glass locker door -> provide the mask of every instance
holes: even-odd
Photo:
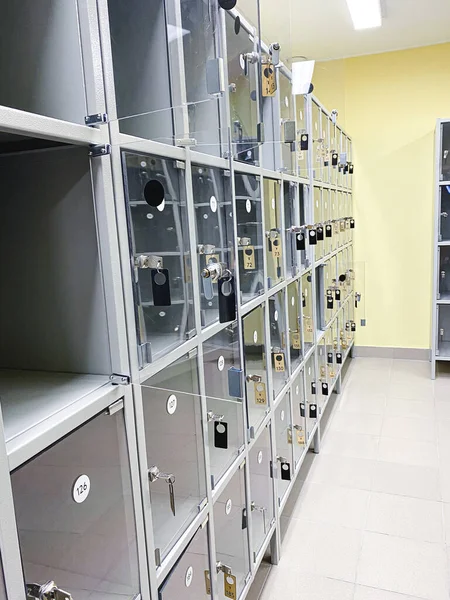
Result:
[[[270,423],[260,433],[254,445],[249,452],[250,474],[250,492],[252,528],[252,549],[254,562],[269,532],[274,517],[273,492],[273,479],[271,475],[272,455],[272,450],[270,432]]]
[[[446,300],[450,299],[450,246],[440,246],[438,251],[439,261],[439,278],[438,295],[438,299],[442,300]]]
[[[262,206],[260,177],[241,173],[235,173],[235,197],[237,216],[238,254],[241,294],[241,303],[247,302],[264,291],[264,262],[263,255],[265,243],[262,221]]]
[[[133,274],[136,326],[138,342],[138,354],[141,367],[168,353],[195,334],[193,311],[192,277],[190,264],[189,233],[185,194],[184,163],[145,154],[123,151],[122,156],[129,234],[129,240]]]
[[[314,187],[314,200],[313,213],[314,223],[316,226],[316,230],[315,234],[316,236],[315,255],[315,259],[318,260],[324,256],[324,236],[325,232],[323,230],[323,215],[322,192],[322,188]],[[322,227],[323,238],[322,240],[318,239],[319,237],[317,233],[319,226]]]
[[[306,424],[307,438],[309,439],[316,424],[318,417],[318,395],[315,367],[315,357],[314,352],[309,358],[305,366],[306,394]]]
[[[234,256],[233,213],[231,189],[230,172],[216,168],[192,165],[192,179],[197,237],[198,265],[200,276],[200,290],[202,326],[207,326],[219,320],[226,323],[228,316],[220,313],[219,292],[221,282],[234,276]]]
[[[274,399],[277,396],[287,382],[288,378],[288,358],[286,354],[286,327],[285,314],[284,291],[280,291],[273,296],[269,298],[270,344],[271,342],[271,362]]]
[[[337,133],[338,131],[336,125],[331,120],[330,125],[330,180],[331,184],[335,186],[338,185],[338,175],[339,155],[340,149],[338,145],[337,138]]]
[[[307,441],[306,416],[307,407],[305,395],[305,377],[304,370],[303,368],[293,382],[291,395],[293,412],[293,430],[294,468],[294,473],[296,470],[299,462],[304,453]]]
[[[277,486],[278,502],[281,503],[287,491],[293,476],[293,432],[291,419],[290,398],[289,391],[281,400],[275,412],[274,419],[274,423],[276,438],[276,447],[278,467]]]
[[[284,172],[292,174],[296,174],[296,161],[295,142],[296,140],[294,98],[292,95],[292,88],[291,81],[279,70],[279,95],[281,122],[280,127],[281,154],[282,160],[281,166]]]
[[[283,243],[281,213],[281,205],[280,190],[281,186],[280,181],[264,178],[264,211],[265,221],[266,251],[268,283],[268,288],[272,287],[284,279],[283,266],[284,262],[283,251]]]
[[[312,105],[312,139],[311,143],[313,143],[313,177],[315,181],[322,181],[322,171],[323,161],[322,157],[323,145],[321,136],[322,132],[321,125],[321,109],[313,100]]]
[[[13,472],[11,478],[18,532],[26,585],[41,586],[51,580],[74,599],[103,598],[107,595],[130,600],[140,595],[136,534],[129,460],[123,408],[116,403],[102,412]],[[36,590],[30,591],[28,596],[36,596]]]
[[[450,241],[450,186],[440,186],[440,210],[439,233],[439,241]]]
[[[200,511],[206,499],[206,482],[203,433],[201,409],[201,399],[198,392],[197,356],[186,355],[168,366],[161,372],[147,380],[141,387],[142,392],[143,414],[150,496],[155,547],[160,559],[155,562],[160,563]]]
[[[210,571],[209,556],[208,533],[208,522],[205,525],[199,528],[158,591],[158,600],[207,600],[211,598],[210,589]]]
[[[332,237],[330,238],[331,242],[331,250],[333,251],[338,248],[339,241],[340,227],[338,219],[339,215],[337,192],[336,190],[330,190],[330,202],[331,210],[330,214],[332,222]]]
[[[299,197],[299,185],[291,181],[284,181],[283,186],[283,197],[285,221],[285,242],[286,254],[287,278],[293,277],[300,272],[302,263],[302,252],[296,248],[302,245],[306,248],[305,232],[296,230],[301,224],[300,206]],[[303,237],[297,241],[297,235]],[[303,239],[303,244],[300,243]]]
[[[308,145],[313,141],[308,138],[306,120],[306,113],[307,109],[306,104],[306,96],[300,96],[296,96],[297,129],[297,153],[298,175],[305,178],[309,177],[308,168]]]
[[[289,285],[287,289],[288,311],[288,322],[289,344],[290,361],[291,375],[301,362],[303,355],[302,346],[303,342],[301,332],[301,322],[300,301],[301,299],[299,281],[295,281]]]
[[[311,348],[314,342],[314,329],[315,325],[314,320],[312,302],[313,304],[312,285],[312,275],[310,271],[303,275],[301,279],[302,301],[303,328],[304,340],[304,350],[306,355],[309,348]]]
[[[246,386],[246,393],[248,424],[249,428],[253,428],[254,434],[266,415],[269,405],[269,400],[267,384],[267,375],[266,368],[267,362],[265,340],[264,307],[259,306],[248,314],[243,318],[244,356],[244,371]]]
[[[323,214],[322,215],[324,234],[324,255],[331,253],[332,249],[332,235],[331,212],[331,201],[330,190],[325,187],[322,191]]]
[[[322,145],[322,153],[323,175],[322,180],[327,183],[330,181],[330,140],[329,119],[327,115],[322,111],[321,118],[321,139],[323,140]]]
[[[224,600],[231,598],[239,598],[244,588],[250,569],[250,562],[247,523],[248,519],[246,503],[245,484],[245,472],[243,463],[214,504],[214,517],[216,548],[216,558],[227,572],[219,572],[218,579],[219,598]]]

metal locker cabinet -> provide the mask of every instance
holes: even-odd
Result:
[[[274,506],[273,501],[274,495],[272,471],[272,460],[271,427],[268,423],[264,429],[260,432],[257,439],[249,452],[250,496],[252,531],[252,544],[253,560],[255,560],[269,533],[274,517]]]
[[[321,135],[321,110],[318,104],[313,100],[311,104],[312,106],[312,138],[311,142],[313,145],[313,179],[316,181],[322,181],[323,157],[323,145]]]
[[[271,346],[270,351],[272,375],[273,394],[274,400],[287,382],[288,378],[288,362],[286,336],[285,295],[284,291],[280,291],[273,296],[269,298],[269,304],[270,342]]]
[[[295,115],[294,98],[292,95],[292,87],[291,82],[281,69],[278,69],[279,77],[279,97],[281,121],[279,138],[281,141],[281,152],[282,162],[281,167],[283,171],[293,175],[296,174],[296,159],[295,142],[296,138],[295,123]]]
[[[236,589],[235,595],[238,599],[245,586],[250,570],[249,543],[247,525],[248,520],[245,487],[245,475],[244,462],[242,465],[232,477],[223,491],[215,502],[213,510],[214,514],[216,549],[216,558],[222,569],[218,574],[218,582],[219,598],[224,600],[228,597],[225,594],[226,578],[231,575],[229,582],[232,586],[234,577]]]
[[[209,556],[208,533],[208,522],[207,522],[199,528],[161,586],[158,591],[158,600],[207,600],[211,597],[209,584],[210,572]]]
[[[440,189],[439,228],[438,237],[438,241],[450,241],[450,186],[441,186]]]
[[[306,231],[299,228],[303,222],[301,214],[301,201],[299,197],[299,185],[291,181],[283,181],[283,198],[285,221],[285,243],[286,255],[287,277],[294,277],[302,270],[302,253],[304,258],[305,251],[297,250],[297,245],[300,245],[300,239],[303,240],[303,246],[306,247],[306,243],[305,239]],[[297,236],[301,236],[298,243],[297,242]]]
[[[292,374],[301,361],[303,356],[302,344],[303,345],[301,326],[301,301],[300,286],[298,281],[295,281],[287,286],[288,318],[289,352],[290,356],[290,369]]]
[[[267,265],[268,287],[272,287],[284,279],[284,273],[283,266],[284,264],[283,249],[284,242],[282,232],[282,222],[281,218],[282,211],[280,194],[281,184],[280,180],[275,180],[264,178],[264,206],[265,228],[265,241]]]
[[[293,413],[292,433],[294,456],[294,473],[305,451],[307,440],[307,433],[306,422],[307,406],[305,394],[305,378],[304,369],[301,370],[295,379],[292,384],[291,397]]]
[[[306,402],[306,427],[308,440],[315,426],[319,415],[318,404],[319,385],[316,379],[315,360],[314,352],[308,359],[305,366]]]
[[[191,258],[189,250],[189,230],[185,194],[184,162],[123,150],[122,157],[131,260],[133,272],[136,325],[138,342],[138,355],[141,368],[171,351],[195,334],[193,312]]]
[[[204,504],[206,496],[206,481],[201,406],[201,398],[198,393],[198,380],[196,350],[176,361],[141,385],[143,418],[149,487],[151,505],[154,541],[157,552],[157,564],[163,561],[168,552],[199,513]]]
[[[244,303],[259,295],[264,291],[264,259],[263,255],[265,244],[262,222],[262,206],[260,177],[253,175],[235,172],[235,201],[237,221],[237,232],[238,258],[240,282],[240,302]]]
[[[288,391],[279,402],[274,414],[273,421],[276,438],[277,466],[277,489],[278,505],[282,503],[293,476],[293,433],[291,417],[290,394]]]
[[[268,410],[270,400],[267,382],[267,361],[271,358],[266,355],[264,307],[259,306],[248,314],[243,319],[244,371],[246,386],[246,398],[247,406],[248,426],[251,432],[255,433],[263,420]]]
[[[307,96],[300,95],[296,97],[297,133],[297,156],[298,174],[300,177],[309,178],[308,165],[308,153],[307,146],[312,143],[311,136],[308,135],[306,122],[307,106]],[[303,145],[305,149],[301,149]]]
[[[239,349],[239,333],[236,321],[225,329],[214,335],[203,343],[203,358],[208,428],[208,441],[211,475],[213,488],[243,449],[244,443],[243,384],[243,377]]]
[[[11,476],[17,524],[25,579],[25,583],[41,585],[52,580],[75,599],[102,598],[108,594],[130,600],[140,594],[135,523],[123,404],[120,400],[16,469]]]
[[[233,157],[237,160],[252,164],[259,163],[259,146],[261,142],[260,121],[258,105],[259,85],[259,78],[258,71],[260,63],[260,58],[255,41],[254,32],[247,31],[241,21],[237,22],[230,12],[225,14],[226,28],[227,59],[228,69],[228,82],[230,109],[231,135],[232,139]]]
[[[315,325],[314,321],[313,304],[314,299],[312,289],[312,272],[310,271],[301,276],[302,306],[303,327],[304,343],[304,349],[305,355],[314,343],[314,331]]]
[[[231,199],[231,180],[230,171],[206,166],[192,165],[192,179],[197,239],[198,265],[200,276],[201,322],[203,326],[207,326],[219,320],[219,316],[226,320],[226,315],[219,315],[219,285],[221,281],[233,279],[235,265],[234,254],[233,209]]]

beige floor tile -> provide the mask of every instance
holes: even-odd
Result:
[[[405,415],[401,416],[384,416],[382,427],[381,435],[387,437],[435,442],[437,435],[436,426],[434,418],[428,418],[410,417]]]
[[[433,467],[438,466],[438,459],[437,444],[430,442],[424,442],[417,440],[412,440],[389,437],[380,437],[378,456],[379,460],[404,464]]]
[[[372,485],[372,474],[375,463],[373,460],[343,456],[337,456],[330,454],[320,453],[315,459],[311,467],[307,477],[308,481],[315,482],[324,483],[365,490],[370,490]]]
[[[336,456],[347,456],[357,458],[361,458],[372,459],[376,458],[378,451],[378,444],[379,438],[375,436],[351,433],[346,433],[335,431],[331,428],[324,439],[321,452],[325,454],[332,454]]]
[[[364,414],[356,413],[350,414],[343,412],[336,411],[332,418],[331,430],[346,433],[354,433],[380,436],[383,418],[381,415],[373,414]]]
[[[411,595],[398,594],[394,592],[391,592],[377,588],[372,588],[364,586],[356,585],[355,590],[354,600],[421,600],[416,597],[410,596]],[[326,598],[322,599],[326,600]]]
[[[362,395],[358,393],[344,392],[337,402],[337,411],[345,413],[351,413],[375,415],[383,415],[386,407],[386,398],[384,394],[371,394]]]
[[[412,400],[397,398],[388,398],[386,402],[386,408],[385,412],[386,416],[398,417],[397,416],[403,417],[434,418],[435,416],[435,410],[434,403],[429,400]]]
[[[408,379],[402,382],[391,381],[387,390],[388,397],[416,400],[432,400],[434,396],[434,386],[432,380],[420,379],[415,380],[411,379]]]
[[[298,572],[294,569],[288,568],[283,568],[281,564],[279,566],[272,569],[259,600],[353,600],[354,588],[354,584],[317,575]]]
[[[441,500],[439,468],[435,467],[428,467],[387,462],[383,461],[375,461],[372,467],[372,489],[377,492],[389,493],[404,496],[434,500]]]

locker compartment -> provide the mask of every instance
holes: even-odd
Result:
[[[281,122],[279,136],[282,160],[280,165],[284,172],[296,174],[296,148],[295,113],[294,98],[292,95],[292,87],[291,82],[279,69],[279,95]]]
[[[335,319],[331,325],[326,331],[325,338],[326,361],[327,367],[327,381],[329,389],[329,394],[331,389],[334,385],[339,367],[336,362],[335,352],[337,348],[337,333],[335,329],[337,325],[337,319]]]
[[[201,399],[198,387],[197,357],[186,355],[168,366],[161,372],[148,379],[141,387],[146,451],[154,539],[156,548],[162,561],[172,547],[197,515],[206,498],[204,447],[201,408]]]
[[[450,246],[440,246],[438,250],[439,262],[439,276],[438,299],[445,300],[450,300]]]
[[[260,433],[254,445],[249,452],[250,494],[251,517],[252,523],[252,544],[253,560],[255,560],[257,555],[263,544],[269,532],[274,516],[273,493],[273,479],[271,475],[272,451],[270,432],[270,424],[268,424]]]
[[[262,137],[263,141],[260,152],[260,161],[263,167],[272,171],[278,171],[282,168],[283,149],[280,142],[280,131],[278,124],[280,118],[277,103],[279,100],[279,95],[278,90],[274,96],[266,96],[264,90],[261,97],[261,109],[263,128],[263,132]],[[261,57],[261,68],[262,90],[268,86],[265,80],[265,74],[272,74],[276,79],[277,75],[277,70],[272,64],[270,55],[262,50]]]
[[[181,598],[184,600],[207,600],[211,597],[210,590],[210,567],[209,562],[208,523],[199,528],[161,586],[158,591],[158,600],[178,600]]]
[[[286,233],[285,238],[287,273],[288,277],[294,277],[310,264],[310,249],[307,238],[307,230],[303,228],[306,224],[305,211],[306,196],[308,192],[307,186],[285,181],[283,185],[284,212],[285,218],[285,229]]]
[[[305,354],[313,346],[314,340],[314,329],[315,325],[314,320],[312,286],[312,272],[310,271],[304,274],[301,279],[302,303],[303,328],[304,344],[304,350]]]
[[[440,170],[440,180],[446,181],[450,181],[450,123],[448,122],[441,125],[441,134],[442,138],[441,145]]]
[[[281,183],[276,180],[268,179],[264,178],[264,204],[265,230],[265,236],[268,284],[269,288],[282,281],[284,277],[283,266],[284,262],[283,251],[284,240],[282,235],[281,206],[281,200],[280,195]]]
[[[130,600],[140,593],[135,522],[132,495],[132,488],[125,427],[124,410],[112,405],[16,469],[11,476],[12,487],[25,583],[39,586],[51,581],[74,598],[89,599],[103,598],[107,595]],[[30,591],[28,597],[36,597],[36,590]]]
[[[235,459],[244,444],[243,391],[243,379],[240,363],[238,323],[234,323],[203,343],[203,359],[205,383],[206,400],[208,415],[208,441],[211,473],[213,488]]]
[[[229,93],[232,149],[233,157],[237,160],[251,164],[259,162],[259,146],[261,142],[258,125],[260,121],[258,110],[259,79],[258,72],[260,63],[254,36],[250,36],[248,32],[241,23],[237,24],[231,13],[227,12],[225,16],[228,72],[228,85]]]
[[[298,175],[302,177],[309,177],[308,168],[308,153],[307,146],[313,141],[308,138],[306,120],[307,109],[306,102],[307,96],[300,95],[296,97],[297,133],[297,155]],[[306,138],[301,138],[306,135]]]
[[[324,256],[325,236],[323,240],[318,239],[317,229],[320,225],[321,228],[323,224],[323,213],[322,188],[314,187],[314,192],[313,217],[313,221],[315,225],[315,230],[314,234],[316,238],[316,243],[313,247],[315,248],[315,260],[318,260]],[[323,237],[325,233],[323,230]],[[310,232],[310,237],[312,234]]]
[[[348,174],[349,169],[348,164],[348,138],[342,131],[341,136],[341,159],[343,167],[342,170],[342,187],[347,188],[348,186],[349,175]]]
[[[172,160],[123,150],[122,157],[131,260],[133,267],[133,286],[139,362],[141,367],[165,355],[195,334],[193,303],[191,260],[189,242],[189,227],[187,217],[184,170],[181,163],[176,163]]]
[[[334,255],[318,268],[318,313],[320,316],[320,328],[324,329],[328,324],[336,313],[340,301],[336,299],[341,292],[336,283],[336,257]]]
[[[349,349],[354,341],[354,340],[357,323],[356,325],[354,295],[352,294],[349,299],[346,305],[347,309],[347,314],[346,312],[347,319],[345,325],[346,334],[347,342]]]
[[[247,405],[248,425],[255,433],[265,416],[269,405],[269,397],[267,385],[267,363],[265,337],[264,308],[260,306],[247,314],[243,319],[244,372],[246,385],[246,397]]]
[[[343,315],[339,320],[339,343],[340,349],[342,352],[344,358],[350,346],[349,343],[349,339],[351,340],[350,334],[351,327],[347,328],[347,324],[349,321],[349,312],[348,303],[346,303],[341,314]]]
[[[330,218],[332,222],[332,236],[330,239],[331,244],[330,246],[332,252],[337,249],[339,244],[340,226],[338,221],[339,217],[338,199],[336,190],[330,190]]]
[[[293,432],[294,468],[294,473],[299,462],[304,453],[307,441],[307,430],[306,425],[307,409],[305,391],[305,376],[304,369],[302,369],[293,382],[291,394],[293,414]]]
[[[450,305],[439,305],[437,308],[437,319],[438,323],[437,340],[436,355],[443,357],[450,357]]]
[[[222,493],[214,504],[214,517],[216,548],[216,558],[218,562],[222,563],[223,567],[228,573],[222,571],[217,574],[218,582],[219,598],[224,600],[231,597],[238,598],[245,586],[245,582],[250,569],[249,545],[247,525],[248,520],[245,487],[245,473],[244,462],[231,479]],[[234,595],[226,594],[226,589],[232,589],[236,589]]]
[[[235,195],[237,219],[238,247],[238,257],[241,293],[242,304],[258,295],[264,290],[264,259],[263,254],[265,242],[262,223],[262,209],[260,177],[241,173],[235,173]]]
[[[331,204],[331,194],[329,189],[324,188],[322,191],[322,196],[323,212],[322,217],[324,233],[324,255],[331,253],[332,249],[332,235],[331,212],[332,211]]]
[[[288,285],[287,291],[288,311],[289,355],[290,353],[290,368],[292,374],[301,361],[303,356],[302,346],[303,344],[301,328],[301,301],[300,286],[298,280]]]
[[[279,506],[283,500],[293,476],[293,432],[291,418],[290,393],[288,392],[281,400],[278,405],[274,415],[274,424],[276,439],[277,465],[277,494]]]
[[[323,159],[323,147],[321,135],[322,134],[321,113],[320,107],[312,100],[312,139],[311,141],[313,145],[313,179],[316,181],[322,181]]]
[[[335,378],[341,369],[343,362],[342,350],[340,346],[340,342],[339,335],[340,325],[343,319],[343,313],[342,310],[334,321],[333,321],[331,329],[331,339],[328,340],[328,343],[331,344],[331,350],[326,350],[333,353],[333,362],[331,367],[329,363],[329,369],[335,372]],[[330,358],[328,355],[328,361]]]
[[[316,424],[319,412],[318,405],[319,400],[318,397],[319,390],[317,385],[315,363],[315,354],[313,353],[308,359],[306,363],[304,373],[305,373],[306,395],[306,424],[307,438],[309,439]]]
[[[202,326],[207,326],[220,319],[222,323],[228,321],[227,308],[231,313],[235,312],[235,302],[231,302],[229,307],[222,305],[222,312],[220,311],[219,292],[224,281],[230,281],[235,290],[234,275],[234,252],[233,215],[230,172],[221,169],[202,166],[192,165],[192,179],[197,239],[198,269],[200,276],[200,290]]]
[[[349,138],[347,138],[347,159],[349,166],[351,165],[353,169],[354,162],[353,159],[353,153],[352,140]],[[353,185],[353,174],[354,173],[350,172],[350,167],[349,170],[347,174],[347,188],[352,191]]]
[[[335,186],[338,185],[338,177],[339,173],[338,169],[339,159],[339,154],[340,150],[338,142],[338,131],[336,124],[331,121],[330,124],[330,180],[331,184]]]
[[[2,565],[1,556],[0,557],[0,600],[7,600],[6,596],[6,592],[4,578]]]
[[[336,143],[338,155],[338,166],[337,185],[342,188],[344,184],[344,176],[343,172],[344,170],[344,166],[346,162],[346,156],[345,149],[343,143],[343,139],[344,135],[341,129],[336,125]]]
[[[269,311],[270,333],[271,355],[272,380],[274,399],[277,396],[287,382],[288,378],[288,361],[286,341],[285,295],[284,297],[284,291],[280,291],[273,296],[269,298]]]
[[[439,241],[450,241],[450,186],[440,186],[440,207],[439,230]],[[450,160],[449,163],[450,166]]]
[[[326,334],[322,336],[317,348],[318,360],[318,367],[319,371],[318,375],[317,394],[318,413],[320,413],[322,407],[326,401],[329,383],[328,378],[327,351]]]
[[[85,81],[85,73],[90,74],[94,67],[90,51],[91,41],[81,26],[81,20],[88,20],[87,11],[75,0],[67,0],[63,2],[56,0],[24,0],[20,2],[2,2],[2,16],[0,24],[0,54],[2,58],[0,65],[0,75],[2,83],[0,94],[0,105],[27,112],[85,125],[85,118],[88,114],[86,86],[101,86],[101,81],[89,81],[89,75]],[[98,107],[92,106],[90,112],[98,112]],[[88,49],[84,57],[83,49]]]
[[[323,166],[322,173],[323,173],[322,180],[327,183],[330,181],[330,121],[328,116],[322,111],[321,118],[321,129],[322,149],[322,162]]]

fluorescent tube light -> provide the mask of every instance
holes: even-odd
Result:
[[[380,0],[346,0],[353,23],[355,29],[358,30],[379,27],[382,25],[382,20]]]

